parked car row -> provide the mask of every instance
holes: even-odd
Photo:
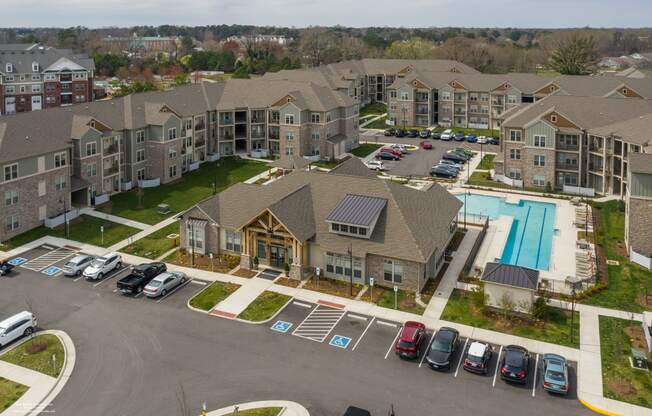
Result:
[[[463,169],[463,165],[473,156],[473,153],[463,148],[457,148],[452,150],[446,151],[437,165],[432,166],[430,173],[433,176],[443,178],[452,179],[457,178],[458,174]]]
[[[464,141],[471,143],[498,145],[500,140],[497,137],[483,136],[477,136],[474,134],[466,134],[461,131],[454,132],[452,129],[447,129],[440,133],[439,133],[427,128],[421,130],[411,129],[389,128],[384,131],[385,136],[405,137],[426,139],[431,138],[436,140],[440,139],[446,141],[450,141],[452,140],[461,142]]]
[[[391,144],[393,145],[383,147],[379,150],[375,157],[380,160],[392,160],[396,161],[408,153],[408,149],[405,145],[397,144]]]
[[[449,371],[452,366],[456,352],[460,346],[460,335],[456,329],[448,327],[441,327],[433,336],[430,345],[426,345],[426,328],[424,324],[416,321],[407,321],[403,326],[395,344],[395,352],[399,357],[407,359],[418,359],[425,346],[425,360],[432,369],[442,371]],[[523,347],[515,345],[509,345],[504,348],[504,353],[498,364],[501,380],[526,385],[529,373],[531,357],[529,351]],[[569,390],[568,363],[564,357],[556,354],[544,354],[542,374],[543,388],[552,393],[567,394]],[[468,372],[486,375],[489,371],[490,364],[494,351],[491,344],[478,341],[472,341],[462,358],[462,368]]]

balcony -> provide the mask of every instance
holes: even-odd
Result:
[[[222,141],[230,141],[234,139],[234,138],[233,134],[229,133],[228,134],[220,135],[219,140]]]
[[[202,118],[202,120],[196,123],[194,129],[195,131],[200,130],[205,130],[206,125],[205,124],[205,123]]]
[[[420,105],[416,106],[416,114],[427,115],[429,111],[427,105]]]
[[[589,151],[591,152],[603,154],[604,152],[604,147],[596,146],[592,146],[594,145],[590,146],[589,147]]]
[[[109,166],[109,167],[104,169],[104,177],[107,177],[118,173],[119,169],[119,165],[116,163],[114,163]]]
[[[556,149],[558,150],[575,151],[579,151],[579,145],[577,144],[571,144],[559,142],[557,142],[556,145]]]
[[[104,147],[104,156],[109,156],[118,153],[119,148],[117,144],[114,143]]]
[[[563,162],[557,162],[556,165],[556,169],[565,170],[576,171],[580,170],[578,164],[575,164]]]
[[[497,99],[496,98],[492,99],[492,105],[503,106],[504,104],[504,100],[502,99]]]
[[[603,165],[589,163],[589,171],[597,173],[602,174],[603,169]]]
[[[200,139],[202,140],[196,140],[194,144],[195,149],[196,148],[200,147],[205,146],[206,142],[205,139]]]
[[[428,102],[428,94],[418,93],[415,96],[415,101],[418,102]]]
[[[466,110],[462,109],[456,108],[454,112],[455,115],[459,115],[463,116],[466,115]]]

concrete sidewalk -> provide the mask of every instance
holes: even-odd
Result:
[[[49,407],[51,403],[68,381],[74,369],[76,358],[75,347],[70,337],[64,332],[56,330],[39,331],[33,335],[51,334],[57,336],[64,346],[65,360],[62,370],[57,378],[23,367],[8,363],[0,360],[0,377],[16,382],[29,387],[25,394],[2,413],[4,415],[34,416],[41,413],[54,412]],[[28,341],[30,338],[26,338],[7,349],[3,354]]]
[[[118,251],[127,246],[138,240],[167,226],[171,224],[180,221],[174,216],[162,221],[152,226],[148,225],[146,229],[113,245],[107,248],[107,251]]]
[[[266,290],[273,285],[273,281],[257,277],[253,277],[229,296],[224,300],[217,304],[210,313],[228,317],[236,317],[247,308],[250,303]]]
[[[148,229],[153,226],[135,221],[129,219],[98,211],[94,209],[89,207],[85,207],[80,210],[80,213],[83,214],[103,219],[120,224],[139,229],[144,230]]]
[[[239,411],[269,407],[279,407],[283,409],[280,414],[283,416],[310,416],[306,408],[295,402],[276,400],[271,400],[265,401],[252,402],[229,406],[224,408],[209,412],[208,412],[207,416],[225,416],[232,415],[237,405]]]

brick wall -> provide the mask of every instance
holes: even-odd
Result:
[[[628,239],[627,244],[629,249],[632,249],[640,254],[648,256],[652,255],[652,200],[647,199],[633,198],[630,197],[628,201],[627,210],[629,224],[628,233]]]
[[[424,265],[419,263],[404,260],[394,259],[400,261],[403,267],[403,276],[401,284],[397,284],[400,288],[412,291],[419,290],[425,285],[426,280],[423,279],[423,271]],[[392,288],[394,284],[391,282],[384,280],[384,261],[385,257],[372,254],[368,254],[365,261],[365,267],[367,276],[374,277],[376,284],[380,286]]]

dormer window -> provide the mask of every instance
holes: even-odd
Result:
[[[387,203],[387,199],[359,195],[347,194],[336,206],[331,212],[326,220],[329,225],[329,232],[346,236],[369,239],[373,233],[377,221]]]
[[[32,65],[32,71],[34,72],[38,72],[39,70],[39,64],[37,62],[33,62]]]
[[[6,66],[6,72],[8,73],[13,72],[13,65],[11,63],[7,63]]]

